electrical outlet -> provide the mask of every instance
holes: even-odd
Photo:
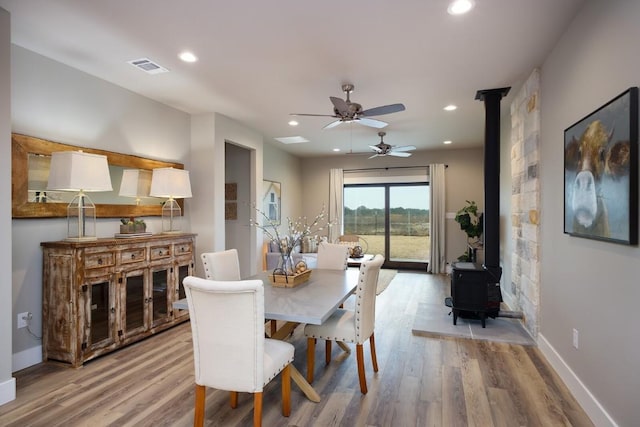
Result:
[[[573,347],[576,349],[580,348],[579,347],[579,334],[578,330],[574,328],[573,331]]]
[[[30,317],[30,313],[28,312],[22,312],[24,313],[19,313],[17,316],[17,327],[18,329],[27,327],[28,325],[28,321]]]

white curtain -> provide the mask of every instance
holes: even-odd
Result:
[[[329,220],[335,223],[333,225],[329,230],[328,237],[330,242],[335,242],[342,233],[343,223],[343,190],[344,184],[343,169],[330,169],[329,209]]]
[[[445,164],[431,164],[429,166],[430,186],[430,257],[428,267],[428,272],[435,274],[444,273],[446,268],[445,247]]]

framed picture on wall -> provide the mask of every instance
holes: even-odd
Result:
[[[281,225],[281,183],[268,180],[263,180],[263,211],[271,223],[275,225]]]
[[[569,235],[631,245],[637,244],[638,240],[638,87],[632,87],[595,111],[564,130],[564,232]]]

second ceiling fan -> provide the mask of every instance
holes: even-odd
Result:
[[[382,131],[377,133],[380,136],[381,140],[377,145],[370,145],[369,147],[376,153],[368,158],[372,158],[382,156],[408,157],[412,154],[407,151],[412,151],[416,149],[416,147],[411,145],[403,146],[394,146],[384,143],[383,139],[386,134],[387,133]]]
[[[350,101],[350,94],[354,89],[354,85],[350,84],[343,84],[342,89],[346,94],[346,100],[336,97],[329,97],[334,107],[334,115],[322,114],[291,113],[291,115],[298,116],[308,116],[331,117],[338,119],[323,127],[329,129],[337,126],[342,123],[356,122],[366,126],[377,128],[382,128],[388,125],[384,122],[370,117],[404,111],[406,107],[401,103],[375,107],[363,111],[361,104]]]

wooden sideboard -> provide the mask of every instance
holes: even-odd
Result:
[[[189,319],[188,310],[173,310],[173,302],[185,297],[182,281],[186,276],[193,274],[195,259],[195,234],[162,234],[145,237],[100,239],[87,242],[74,242],[62,241],[41,243],[43,250],[43,360],[55,360],[69,363],[74,367],[80,366],[86,361],[144,338]]]

